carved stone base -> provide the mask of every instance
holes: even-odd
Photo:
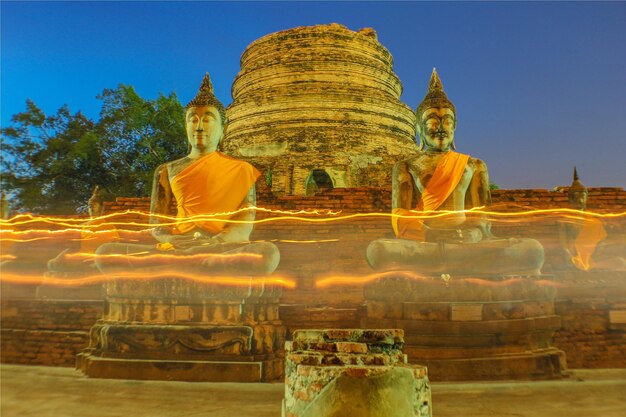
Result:
[[[425,364],[433,381],[530,379],[552,379],[567,376],[565,354],[551,345],[552,337],[561,324],[561,318],[554,313],[555,284],[540,277],[453,278],[447,281],[436,278],[418,278],[405,276],[399,271],[397,276],[382,278],[365,286],[364,293],[367,304],[367,313],[361,324],[363,328],[399,328],[405,331],[405,352],[412,363]]]
[[[284,366],[284,358],[277,358],[260,361],[240,362],[214,361],[156,360],[127,359],[99,357],[84,352],[77,355],[76,367],[90,377],[97,378],[109,378],[141,380],[156,380],[202,382],[252,382],[275,381],[282,377]]]
[[[176,279],[162,279],[149,281],[113,279],[104,284],[106,302],[103,317],[90,329],[90,345],[77,358],[77,367],[90,377],[109,378],[229,382],[255,382],[276,380],[282,377],[284,368],[282,347],[285,342],[285,330],[278,316],[279,288],[264,284],[260,277],[261,282],[251,282],[246,286],[229,286]]]
[[[277,380],[283,375],[283,356],[276,347],[285,342],[283,326],[262,325],[254,326],[213,326],[204,324],[188,325],[169,325],[125,324],[100,321],[90,331],[90,346],[77,356],[76,367],[90,377],[157,380],[244,382],[255,382]]]
[[[428,367],[430,378],[434,381],[492,380],[545,379],[559,379],[566,376],[566,361],[564,352],[555,348],[544,349],[526,353],[505,355],[497,355],[458,359],[427,359],[415,354],[414,350],[409,347],[405,349],[408,355]]]

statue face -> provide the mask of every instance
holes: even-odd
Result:
[[[572,190],[568,193],[568,197],[569,203],[571,208],[578,210],[585,210],[586,207],[587,195],[588,194],[586,190],[578,189],[580,190]]]
[[[223,136],[224,130],[219,112],[217,108],[213,106],[202,106],[200,107],[191,107],[187,110],[185,115],[187,139],[192,148],[192,152],[209,153],[215,151],[219,143]]]
[[[426,150],[442,152],[448,150],[453,142],[454,138],[454,132],[456,125],[456,120],[452,109],[445,108],[429,108],[423,112],[419,128],[419,133]]]

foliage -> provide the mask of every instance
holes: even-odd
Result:
[[[99,131],[108,172],[113,176],[110,183],[105,185],[106,189],[116,195],[125,196],[145,196],[150,194],[153,174],[157,166],[167,161],[183,156],[187,147],[182,106],[174,93],[167,97],[160,95],[156,100],[146,101],[137,94],[132,87],[120,85],[116,90],[106,89],[97,97],[103,101],[103,107],[100,116]]]
[[[491,191],[500,189],[500,187],[494,182],[490,181],[489,184],[489,188]]]
[[[55,214],[66,214],[84,211],[95,184],[105,191],[105,196],[149,196],[154,169],[160,164],[185,155],[186,145],[183,118],[183,109],[175,94],[167,96],[160,95],[156,100],[146,100],[140,97],[131,86],[120,85],[115,89],[106,89],[97,97],[103,102],[99,121],[93,121],[80,112],[72,114],[67,106],[61,107],[54,115],[48,116],[29,99],[26,103],[26,110],[13,116],[11,126],[2,129],[2,156],[0,163],[2,174],[2,190],[8,194],[11,205],[20,211]]]

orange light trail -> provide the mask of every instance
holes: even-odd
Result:
[[[36,216],[31,214],[25,214],[17,215],[10,219],[4,220],[0,220],[0,228],[4,225],[21,225],[39,222],[49,223],[60,226],[86,228],[88,229],[105,225],[128,224],[139,226],[155,226],[155,223],[111,222],[106,222],[105,220],[117,217],[122,217],[130,215],[136,215],[156,219],[165,220],[167,223],[159,223],[159,225],[170,225],[179,224],[180,219],[175,216],[164,215],[132,210],[128,210],[121,212],[117,212],[93,218],[79,217],[75,218],[67,217]],[[327,215],[331,216],[338,215],[342,211],[322,210],[286,210],[270,209],[259,207],[245,207],[235,211],[218,213],[204,214],[186,218],[184,220],[197,221],[209,221],[213,218],[219,218],[214,221],[225,221],[219,217],[230,217],[245,212],[261,212],[273,214],[285,214],[290,216],[307,215]],[[249,221],[241,221],[246,223]]]
[[[480,207],[468,210],[456,211],[428,211],[424,212],[412,211],[407,215],[402,215],[375,212],[340,215],[341,212],[323,211],[306,211],[302,210],[293,212],[279,210],[256,208],[246,208],[227,213],[207,214],[190,217],[182,219],[171,216],[151,214],[138,211],[129,211],[115,213],[88,220],[84,218],[76,219],[68,219],[48,217],[37,217],[30,215],[19,215],[9,220],[0,221],[0,226],[5,225],[14,226],[37,222],[51,223],[57,226],[65,226],[78,231],[109,226],[126,226],[150,228],[157,226],[169,226],[197,222],[218,222],[238,224],[257,224],[281,221],[320,222],[334,222],[360,218],[388,217],[429,219],[450,216],[461,213],[494,217],[498,218],[515,217],[515,218],[545,215],[560,215],[577,218],[593,217],[604,218],[617,218],[626,217],[626,211],[617,213],[596,213],[564,208],[552,209],[539,209],[516,212],[503,212],[484,210]],[[254,220],[242,220],[223,218],[225,216],[232,216],[245,211],[260,211],[285,215]],[[104,222],[103,220],[130,214],[165,220],[164,223],[113,221]],[[20,221],[20,217],[26,217],[28,220]],[[302,217],[305,215],[313,215],[317,217]],[[331,217],[318,217],[326,214]],[[85,224],[73,224],[80,221]],[[93,231],[96,232],[106,232],[106,230]]]
[[[412,280],[432,283],[441,281],[447,288],[452,284],[457,284],[466,283],[483,286],[492,287],[503,287],[529,281],[539,286],[552,287],[567,287],[563,284],[548,280],[531,279],[518,277],[511,278],[504,280],[489,280],[481,278],[455,278],[443,273],[440,278],[422,275],[411,271],[388,271],[362,276],[338,275],[326,276],[315,281],[315,288],[325,288],[333,286],[338,286],[361,285],[380,279],[386,279],[403,278]]]
[[[150,229],[146,229],[138,231],[118,229],[96,230],[83,230],[72,228],[68,229],[51,230],[45,229],[13,230],[0,230],[0,242],[27,243],[41,241],[51,241],[56,242],[60,240],[75,241],[86,241],[95,240],[102,236],[109,237],[113,232],[118,237],[111,239],[117,241],[122,240],[125,242],[140,242],[142,238],[152,237]]]
[[[0,281],[8,283],[27,285],[37,285],[44,284],[63,287],[73,287],[98,284],[113,280],[120,281],[148,281],[164,279],[179,279],[191,281],[199,283],[214,284],[226,286],[255,287],[260,287],[268,285],[272,285],[287,288],[295,288],[297,284],[293,280],[280,276],[260,277],[211,276],[189,273],[185,273],[178,271],[160,271],[162,272],[146,274],[135,272],[130,272],[120,276],[112,275],[93,275],[77,278],[65,278],[45,277],[41,275],[0,274]]]
[[[263,258],[263,256],[259,254],[245,253],[227,254],[217,253],[209,253],[186,255],[171,255],[166,253],[162,254],[149,254],[149,252],[138,252],[130,254],[98,254],[81,252],[79,253],[64,254],[64,257],[69,260],[89,260],[94,258],[105,259],[126,259],[130,258],[135,259],[141,259],[150,262],[164,260],[172,260],[191,261],[202,260],[207,258],[226,259],[243,259],[258,260]]]
[[[88,230],[77,228],[66,228],[64,229],[59,229],[55,230],[47,229],[38,229],[16,230],[0,230],[0,235],[5,234],[37,234],[51,235],[68,234],[72,233],[77,234],[102,234],[112,232],[123,232],[130,235],[136,234],[137,235],[146,234],[150,232],[152,228],[148,228],[141,230],[129,230],[113,228],[114,229],[92,230]]]
[[[489,287],[503,287],[520,283],[529,282],[541,286],[561,287],[565,287],[566,285],[556,282],[548,280],[531,279],[527,278],[516,277],[503,280],[489,280],[481,278],[461,278],[455,282],[465,282],[482,286]]]
[[[62,258],[69,264],[78,264],[95,260],[98,261],[107,268],[123,268],[125,271],[134,272],[133,269],[149,267],[175,266],[180,267],[197,265],[199,267],[213,267],[233,265],[252,265],[262,263],[264,257],[260,254],[244,253],[223,254],[221,253],[209,253],[186,255],[176,255],[167,253],[159,254],[152,253],[145,255],[144,252],[132,254],[101,254],[97,255],[89,253],[83,253],[65,254]]]
[[[332,275],[321,278],[315,281],[315,288],[326,288],[332,286],[362,285],[382,278],[395,278],[399,277],[411,279],[417,281],[430,281],[434,278],[415,273],[410,271],[386,271],[388,272],[376,273],[362,276],[346,275]]]
[[[303,244],[320,243],[338,242],[341,239],[333,239],[311,240],[298,240],[278,239],[272,239],[268,240],[257,240],[253,241],[254,243],[265,242],[291,243]]]
[[[41,238],[22,239],[4,238],[0,238],[0,241],[4,242],[25,243],[40,241],[50,240],[53,238],[51,237],[39,237]]]

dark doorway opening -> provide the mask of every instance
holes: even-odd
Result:
[[[324,169],[313,169],[310,173],[306,183],[306,195],[309,196],[313,195],[320,191],[329,190],[334,188],[334,186],[331,178],[328,174]]]

